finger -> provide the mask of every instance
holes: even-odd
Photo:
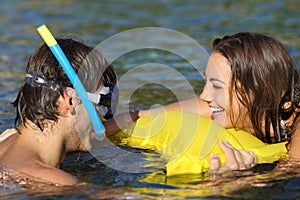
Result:
[[[242,155],[239,150],[238,150],[233,147],[232,146],[229,142],[228,144],[228,141],[225,141],[225,145],[229,148],[232,149],[233,152],[237,163],[238,165],[237,169],[240,170],[246,169],[245,163]],[[232,169],[235,169],[236,171],[236,164],[234,164]],[[230,167],[232,166],[227,166]]]
[[[221,164],[219,156],[217,154],[213,154],[210,159],[210,170],[213,171],[219,170],[221,166]]]
[[[242,155],[239,150],[233,150],[237,161],[239,166],[238,169],[241,170],[246,169],[245,161],[244,160]]]
[[[251,153],[254,158],[253,166],[257,164],[258,163],[258,159],[253,152],[250,152],[250,155]]]
[[[244,159],[245,167],[248,168],[255,166],[256,162],[257,164],[257,159],[255,155],[254,156],[253,152],[249,152],[242,150],[240,150],[240,152],[244,157]]]
[[[226,163],[225,166],[231,168],[229,169],[235,170],[239,169],[239,165],[235,155],[233,147],[227,142],[225,141],[220,141],[219,144],[220,148],[224,151],[226,159]]]

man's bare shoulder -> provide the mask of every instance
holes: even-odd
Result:
[[[8,129],[1,133],[0,136],[0,142],[4,141],[6,139],[12,135],[16,134],[17,133],[19,132],[15,129],[13,127],[12,129]]]
[[[74,177],[70,174],[62,170],[57,168],[40,165],[38,165],[29,169],[25,169],[24,172],[32,176],[42,179],[46,181],[60,185],[72,185],[76,184],[76,178]]]

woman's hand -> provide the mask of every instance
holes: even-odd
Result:
[[[139,111],[129,111],[131,112],[126,112],[115,115],[114,117],[106,121],[104,121],[102,122],[105,128],[106,132],[106,136],[112,136],[119,132],[122,129],[130,125],[139,118],[139,114],[138,116]]]
[[[231,146],[228,142],[229,141],[220,141],[219,144],[221,149],[225,152],[226,162],[225,166],[221,166],[220,159],[218,155],[216,154],[213,155],[210,160],[210,171],[214,173],[216,172],[219,173],[232,170],[242,170],[251,168],[255,166],[257,162],[257,158],[256,157],[252,152],[248,152],[243,150],[238,150]]]

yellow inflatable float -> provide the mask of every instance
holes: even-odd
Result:
[[[287,156],[286,143],[266,144],[261,141],[254,136],[242,130],[230,129],[225,129],[218,124],[211,120],[193,113],[178,111],[166,111],[138,119],[134,124],[118,133],[117,136],[122,138],[122,142],[135,148],[150,149],[157,151],[166,159],[166,170],[168,176],[181,174],[200,173],[208,170],[210,158],[214,153],[220,155],[221,165],[225,165],[226,159],[224,153],[220,148],[218,144],[218,140],[226,140],[237,149],[243,149],[247,151],[252,151],[258,159],[258,163],[271,163]]]

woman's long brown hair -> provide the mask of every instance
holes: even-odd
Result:
[[[294,112],[299,103],[299,77],[294,62],[281,42],[271,37],[262,34],[242,32],[233,35],[215,39],[213,43],[213,51],[221,54],[227,59],[231,67],[232,73],[230,89],[230,94],[235,93],[242,106],[246,108],[255,135],[260,139],[268,143],[279,142],[284,140],[288,140],[289,136],[280,125],[280,121],[288,119]],[[232,124],[236,124],[237,120],[243,120],[241,115]],[[271,135],[272,131],[274,136]],[[232,99],[232,94],[230,98]]]

